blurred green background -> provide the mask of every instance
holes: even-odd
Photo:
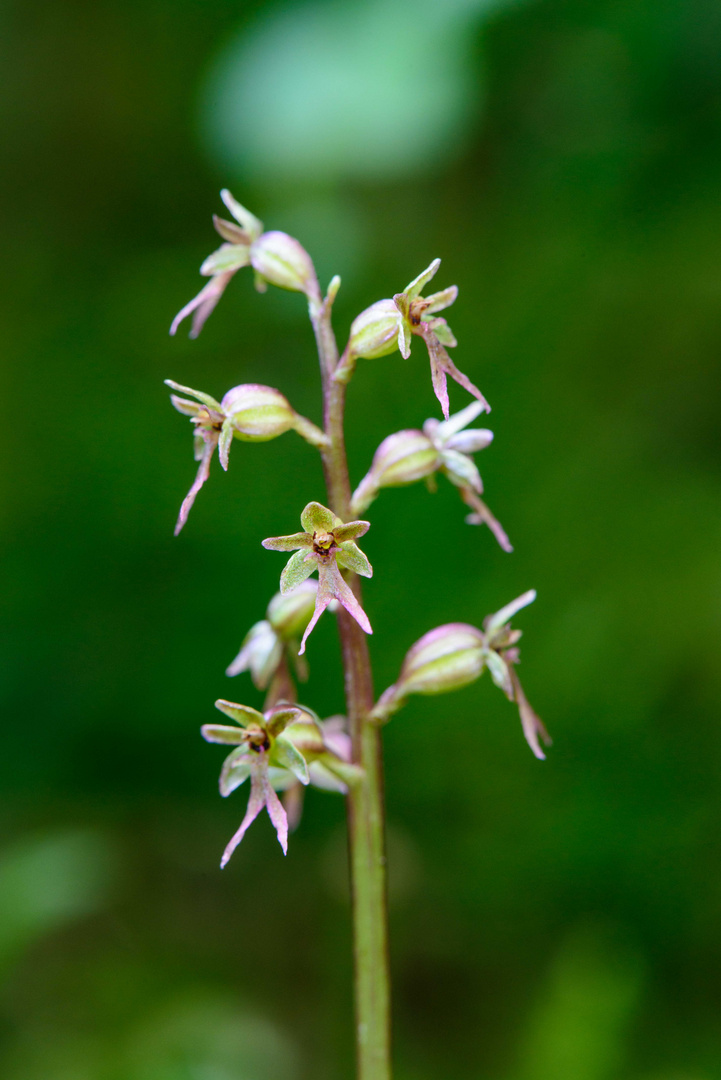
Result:
[[[278,385],[300,412],[319,420],[317,363],[300,296],[274,291],[256,296],[249,273],[238,275],[198,341],[168,337],[169,320],[202,284],[196,269],[216,243],[209,219],[226,184],[271,227],[293,231],[315,256],[322,279],[344,277],[334,316],[340,338],[362,307],[397,290],[439,254],[438,288],[457,282],[455,359],[491,400],[495,443],[479,457],[488,498],[517,548],[506,556],[485,529],[470,528],[451,485],[381,493],[365,547],[377,573],[365,589],[378,691],[392,681],[408,645],[439,622],[479,619],[531,586],[539,600],[521,615],[524,687],[556,740],[545,765],[527,751],[514,710],[486,679],[451,697],[415,700],[386,730],[397,1080],[713,1080],[721,1075],[721,728],[719,724],[721,609],[721,442],[718,431],[721,270],[721,8],[715,0],[396,0],[306,4],[232,0],[7,0],[0,17],[5,467],[2,471],[3,621],[0,882],[0,1074],[4,1080],[346,1080],[353,1068],[350,948],[342,799],[312,791],[285,861],[264,815],[222,874],[217,860],[245,810],[245,790],[223,802],[215,789],[222,753],[198,739],[218,695],[261,704],[246,675],[230,682],[223,671],[276,587],[283,560],[260,549],[260,538],[294,531],[301,506],[324,495],[316,456],[293,433],[261,447],[236,443],[227,476],[216,466],[179,540],[171,530],[194,471],[188,425],[168,404],[165,376],[218,395],[241,381]],[[361,366],[348,394],[349,461],[356,484],[383,436],[437,414],[422,347]],[[343,707],[335,628],[327,617],[310,640],[307,702],[325,716]]]

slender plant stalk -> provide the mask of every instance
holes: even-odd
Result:
[[[344,672],[347,709],[353,741],[354,761],[364,769],[364,779],[350,790],[348,801],[349,840],[353,918],[357,1066],[358,1080],[390,1080],[390,986],[388,950],[386,866],[381,732],[378,725],[367,719],[374,703],[372,672],[366,636],[356,621],[342,608],[338,615]],[[332,378],[338,364],[338,352],[330,320],[330,303],[311,303],[310,309],[318,346],[323,382],[325,432],[331,443],[322,455],[330,508],[343,520],[350,520],[350,488],[344,439],[345,383]],[[360,581],[352,574],[348,583],[361,601]]]

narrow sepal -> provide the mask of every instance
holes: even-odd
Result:
[[[455,284],[444,289],[425,298],[426,304],[424,315],[431,315],[437,312],[445,309],[453,304],[457,298],[458,294],[458,288]]]
[[[226,288],[236,271],[230,270],[218,274],[212,277],[199,293],[180,310],[171,323],[170,334],[175,335],[179,326],[187,316],[193,314],[192,326],[189,334],[190,338],[197,338],[209,316],[217,305]]]
[[[509,700],[513,700],[513,687],[509,667],[500,655],[491,648],[484,653],[484,658],[490,674],[495,684],[505,693]]]
[[[204,276],[213,276],[228,271],[234,272],[243,267],[249,265],[249,246],[228,243],[223,245],[206,258],[200,268],[200,274]]]
[[[495,613],[489,616],[484,620],[483,627],[487,634],[491,636],[498,630],[504,626],[518,611],[535,601],[537,594],[535,589],[531,589],[526,592],[515,599]]]
[[[252,708],[223,699],[217,699],[214,704],[217,709],[235,721],[244,728],[253,723],[258,725],[265,730],[265,721],[263,714]]]
[[[275,741],[272,754],[275,763],[290,770],[302,784],[307,785],[310,779],[308,771],[308,766],[305,759],[301,753],[285,735],[281,733]]]
[[[227,418],[222,425],[220,434],[218,447],[220,464],[225,471],[227,471],[229,462],[229,453],[233,438],[233,426],[231,418]]]
[[[209,395],[178,383],[170,379],[165,379],[163,383],[173,389],[189,395],[208,408],[215,412],[222,414],[222,405],[215,399]]]
[[[195,479],[182,503],[174,532],[177,537],[187,520],[190,511],[198,493],[208,479],[211,459],[218,442],[218,433],[203,430],[201,436],[205,442]]]
[[[404,292],[409,299],[413,299],[420,294],[425,286],[435,275],[441,264],[440,258],[435,258],[429,265],[429,266],[407,285]]]
[[[301,514],[301,523],[306,533],[311,535],[315,532],[320,531],[331,531],[336,524],[340,524],[340,521],[332,511],[318,502],[310,502],[304,509]]]
[[[216,230],[224,240],[233,245],[248,245],[252,242],[250,235],[236,224],[213,214],[213,223]]]
[[[466,505],[470,507],[474,512],[466,517],[466,523],[473,525],[486,524],[503,550],[509,553],[513,552],[513,547],[505,531],[502,526],[479,496],[469,488],[460,490],[461,496]]]
[[[345,541],[340,546],[340,550],[336,554],[337,564],[364,577],[369,578],[373,577],[373,571],[370,563],[365,555],[357,546],[353,541]]]
[[[284,595],[290,592],[301,584],[314,572],[317,564],[313,558],[307,559],[305,550],[301,550],[292,555],[281,574],[280,581],[280,592]]]
[[[286,729],[288,725],[298,720],[302,715],[302,711],[295,706],[286,708],[277,708],[271,711],[267,716],[265,723],[266,728],[271,736],[277,737]]]
[[[206,724],[201,727],[201,734],[206,741],[213,743],[235,745],[239,745],[244,741],[245,737],[243,730],[236,728],[232,728],[221,725]]]
[[[459,487],[470,487],[480,495],[483,491],[483,486],[480,474],[473,460],[465,454],[455,450],[445,449],[441,453],[441,458],[445,472],[452,483]]]
[[[268,550],[271,550],[284,552],[310,548],[312,545],[312,538],[305,532],[300,532],[286,536],[269,538],[262,541],[262,546]]]
[[[434,430],[434,437],[438,442],[446,444],[455,435],[460,432],[476,419],[484,409],[483,404],[478,401],[474,401],[445,421],[438,423]]]
[[[251,772],[251,758],[247,747],[239,747],[226,757],[222,767],[219,779],[219,788],[221,796],[226,797],[239,787],[248,777]]]
[[[370,527],[370,522],[363,520],[356,520],[347,523],[341,524],[333,529],[333,533],[337,543],[342,544],[347,541],[352,541],[361,536],[365,535]]]
[[[182,414],[191,417],[197,417],[202,408],[201,404],[180,397],[174,394],[170,394],[170,400],[174,408]]]
[[[249,211],[237,201],[228,189],[222,189],[220,193],[222,199],[226,207],[240,225],[243,230],[253,239],[261,235],[263,231],[263,223]]]

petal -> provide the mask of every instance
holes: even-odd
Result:
[[[240,826],[226,847],[221,860],[221,869],[226,866],[235,849],[242,840],[248,828],[259,814],[266,802],[266,788],[267,780],[265,774],[265,761],[256,763],[251,773],[251,791],[246,813]]]
[[[204,739],[209,742],[214,743],[234,745],[240,745],[246,737],[243,730],[220,725],[206,724],[201,727],[201,733]]]
[[[470,429],[472,430],[463,431],[451,437],[446,443],[446,449],[458,451],[467,454],[471,454],[479,451],[487,447],[493,440],[494,436],[493,432],[488,429]],[[473,403],[479,406],[481,403]]]
[[[234,430],[232,420],[229,416],[223,423],[221,429],[218,448],[219,452],[219,458],[222,468],[227,471],[229,459],[229,452],[233,437]]]
[[[213,223],[216,230],[223,239],[233,245],[245,244],[249,246],[252,237],[236,224],[221,218],[217,215],[213,214]]]
[[[246,780],[252,771],[252,761],[247,747],[240,747],[227,756],[222,767],[219,779],[219,788],[221,796],[226,797],[230,794]]]
[[[510,700],[514,700],[514,691],[508,666],[500,655],[491,649],[484,652],[484,660],[494,682],[506,695]]]
[[[439,423],[435,431],[435,439],[439,442],[447,443],[449,439],[455,435],[477,418],[480,413],[484,411],[482,403],[478,402],[472,402],[468,406],[456,413],[447,420],[443,422]]]
[[[280,581],[280,592],[285,595],[300,585],[316,570],[316,563],[314,559],[306,557],[306,551],[301,550],[292,555],[281,574]]]
[[[458,287],[454,285],[450,287],[426,297],[426,302],[425,315],[431,315],[437,312],[445,309],[453,304],[457,298],[458,292]]]
[[[512,601],[497,612],[487,617],[483,625],[484,629],[488,635],[491,635],[497,630],[504,626],[517,612],[534,601],[537,596],[536,590],[533,589],[526,592]]]
[[[449,480],[458,487],[470,487],[479,494],[483,492],[483,487],[480,475],[477,468],[471,458],[461,452],[446,449],[441,452],[441,457],[443,464],[443,468]]]
[[[170,334],[174,335],[182,321],[191,313],[195,312],[189,337],[196,338],[199,334],[205,322],[216,306],[229,282],[236,271],[230,270],[214,276],[192,300],[182,308],[174,318],[170,328]]]
[[[337,564],[364,577],[369,578],[373,577],[373,571],[370,563],[365,555],[356,545],[353,541],[345,541],[341,546],[341,550],[336,553]]]
[[[445,319],[431,317],[427,319],[422,315],[423,321],[431,328],[440,342],[447,347],[456,347],[458,343],[451,329]]]
[[[524,735],[534,755],[540,760],[545,760],[545,755],[540,746],[539,737],[548,745],[552,745],[552,740],[545,726],[528,702],[515,670],[511,666],[511,677],[515,694],[515,699],[518,704]]]
[[[214,702],[216,708],[235,721],[244,728],[250,723],[254,723],[265,729],[265,720],[263,714],[252,708],[223,699],[219,699]]]
[[[265,725],[269,733],[274,737],[280,736],[280,735],[288,725],[298,720],[304,714],[300,708],[294,707],[289,708],[276,708],[267,711],[265,715]]]
[[[342,544],[347,541],[355,540],[358,537],[365,535],[370,527],[370,523],[363,520],[356,520],[338,526],[333,529],[333,533],[337,543]]]
[[[222,189],[220,193],[222,200],[227,208],[246,233],[253,239],[261,235],[263,231],[263,223],[236,200],[228,189]]]
[[[466,523],[473,525],[486,524],[503,550],[509,553],[513,552],[513,547],[503,527],[486,505],[471,488],[461,489],[461,496],[463,500],[474,512],[466,517]]]
[[[288,822],[285,810],[281,802],[269,781],[266,773],[263,778],[263,786],[265,797],[265,801],[269,816],[276,830],[278,840],[283,850],[284,854],[287,854]]]
[[[235,271],[248,265],[250,261],[248,245],[225,243],[205,259],[200,268],[200,274],[204,276],[213,276],[228,271]]]
[[[308,766],[304,757],[288,738],[281,734],[275,741],[272,753],[274,759],[274,763],[290,770],[302,784],[307,785],[309,781]]]
[[[444,368],[438,358],[438,352],[436,348],[432,348],[427,339],[430,363],[433,390],[441,406],[445,419],[449,419],[449,401],[446,376]],[[438,343],[438,350],[443,349]]]
[[[331,531],[336,524],[341,524],[339,520],[331,510],[317,502],[310,502],[304,509],[301,515],[301,523],[306,533],[311,535],[315,532],[320,531]]]
[[[333,595],[322,591],[320,581],[319,584],[314,611],[310,621],[304,633],[299,650],[299,655],[303,655],[307,639],[317,623],[320,617],[333,599]],[[321,569],[324,564],[319,564],[319,577],[320,579]]]
[[[399,324],[398,341],[398,347],[404,359],[408,359],[411,352],[411,334],[408,323],[405,319],[401,319]]]
[[[189,395],[194,398],[209,409],[223,415],[222,405],[209,395],[178,383],[170,379],[165,379],[163,383],[173,389]],[[171,400],[175,397],[171,394]]]
[[[373,633],[367,616],[351,589],[342,577],[335,562],[319,566],[319,596],[322,594],[328,598],[335,597],[368,635]]]
[[[281,551],[285,552],[300,549],[306,549],[312,546],[312,539],[306,532],[302,532],[286,536],[269,538],[262,541],[262,546],[268,550]]]
[[[174,533],[177,536],[185,524],[196,497],[202,487],[208,479],[211,459],[218,441],[218,433],[204,432],[203,437],[205,441],[205,445],[195,479],[181,506]]]
[[[175,409],[185,416],[196,417],[202,409],[200,404],[181,398],[174,394],[170,394],[171,403]]]
[[[411,300],[421,293],[424,287],[435,275],[441,263],[440,258],[435,258],[425,270],[406,286],[404,292]]]

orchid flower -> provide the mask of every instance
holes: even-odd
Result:
[[[306,640],[323,612],[335,598],[359,624],[366,633],[371,634],[372,630],[368,619],[352,590],[342,577],[339,566],[368,578],[372,577],[372,566],[353,540],[365,534],[370,526],[369,522],[360,520],[344,523],[329,509],[316,502],[311,502],[302,510],[301,521],[304,531],[287,536],[270,538],[261,541],[266,549],[285,552],[295,551],[281,574],[280,589],[282,594],[289,593],[309,577],[317,567],[319,580],[314,613],[303,635],[299,655],[304,653]]]

